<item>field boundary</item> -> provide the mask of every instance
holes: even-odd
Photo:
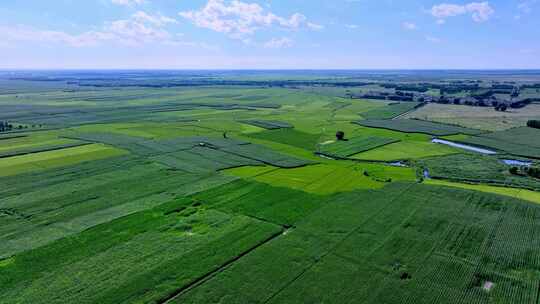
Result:
[[[249,254],[257,249],[262,246],[270,242],[283,234],[288,228],[281,226],[282,229],[278,232],[273,234],[262,241],[236,256],[230,259],[216,269],[213,270],[196,279],[187,285],[179,289],[167,296],[163,298],[156,301],[156,303],[160,304],[164,304],[169,303],[176,298],[181,295],[190,290],[199,286],[223,271],[236,262],[245,256]]]

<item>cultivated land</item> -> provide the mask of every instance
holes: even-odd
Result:
[[[540,165],[540,130],[525,127],[524,112],[536,113],[537,103],[515,104],[505,113],[487,107],[426,103],[417,92],[434,97],[478,95],[490,86],[502,99],[519,88],[520,96],[535,99],[540,74],[440,72],[396,72],[373,75],[367,72],[209,72],[17,72],[0,75],[0,121],[16,126],[0,134],[0,303],[482,303],[540,303],[540,179],[529,173]],[[484,155],[432,142],[433,137],[494,149],[498,154]],[[472,111],[461,120],[453,120],[466,107]],[[346,141],[336,139],[336,132],[344,131]],[[508,166],[504,160],[522,161]]]
[[[412,118],[438,122],[444,123],[457,124],[464,127],[492,131],[501,131],[516,127],[524,126],[528,120],[535,119],[540,119],[540,104],[532,104],[526,107],[517,109],[511,109],[504,112],[499,111],[495,111],[490,107],[478,107],[462,105],[434,104],[430,104],[424,107],[406,115],[405,118]]]

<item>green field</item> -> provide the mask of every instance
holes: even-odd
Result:
[[[540,134],[540,130],[526,127],[520,127],[507,130],[483,134],[478,136],[474,136],[461,140],[462,142],[470,144],[495,149],[519,156],[536,158],[540,158],[540,141],[538,141]]]
[[[345,158],[361,152],[368,151],[383,146],[398,142],[399,140],[394,139],[390,138],[386,138],[373,136],[374,137],[357,137],[343,141],[338,141],[325,144],[319,147],[319,152],[329,156],[334,157]]]
[[[460,105],[430,104],[405,116],[405,118],[412,118],[438,122],[452,124],[457,124],[463,127],[491,131],[500,131],[512,128],[525,126],[528,120],[540,118],[540,105],[536,104],[532,104],[519,109],[510,109],[504,112],[496,111],[491,107],[476,107]]]
[[[366,127],[380,128],[392,130],[409,133],[420,133],[437,136],[443,136],[461,134],[473,135],[482,133],[481,131],[472,129],[465,128],[453,125],[449,125],[414,119],[399,119],[395,120],[365,120],[357,121],[356,123]]]
[[[526,160],[538,156],[538,130],[518,128],[491,133],[480,131],[500,128],[480,128],[490,120],[480,119],[477,124],[456,125],[394,117],[411,110],[420,103],[360,98],[376,89],[387,94],[416,91],[421,85],[446,86],[454,80],[417,80],[406,74],[397,82],[391,74],[373,77],[326,72],[322,75],[294,74],[310,72],[213,72],[133,72],[73,73],[60,80],[44,71],[47,78],[13,79],[0,73],[0,120],[29,126],[0,133],[0,303],[19,303],[158,303],[415,303],[539,303],[540,259],[540,180],[531,176],[511,174],[502,159]],[[486,156],[431,142],[433,136],[495,149],[499,154]],[[337,131],[345,132],[346,141],[336,140]],[[408,116],[432,109],[432,103]],[[426,94],[438,95],[433,87]],[[532,168],[540,163],[531,159]]]
[[[417,107],[420,103],[412,102],[403,102],[401,103],[391,103],[386,106],[365,112],[360,115],[365,119],[371,120],[382,119],[391,119],[411,111]]]
[[[418,141],[405,141],[387,145],[379,148],[353,155],[351,158],[362,160],[385,161],[408,160],[413,159],[417,159],[434,156],[454,154],[459,152],[459,150],[446,146],[434,144],[430,142]]]

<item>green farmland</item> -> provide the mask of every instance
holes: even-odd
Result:
[[[417,108],[419,102],[393,102],[353,98],[355,92],[366,92],[379,87],[384,75],[371,79],[375,84],[350,84],[355,78],[322,75],[280,76],[218,74],[206,77],[171,73],[108,73],[73,74],[60,78],[55,73],[43,78],[0,78],[0,120],[20,126],[0,133],[0,304],[97,303],[213,303],[218,304],[292,303],[486,303],[540,304],[540,179],[533,174],[540,164],[540,130],[529,128],[475,128],[475,123],[457,125],[422,119],[431,108]],[[431,142],[434,137],[495,150],[495,154],[485,155],[457,147]],[[414,91],[409,81],[404,87]]]

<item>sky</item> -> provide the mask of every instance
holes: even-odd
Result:
[[[540,0],[493,0],[489,1],[433,0],[46,0],[19,0],[15,1],[0,1],[0,69],[536,69],[540,68]]]

